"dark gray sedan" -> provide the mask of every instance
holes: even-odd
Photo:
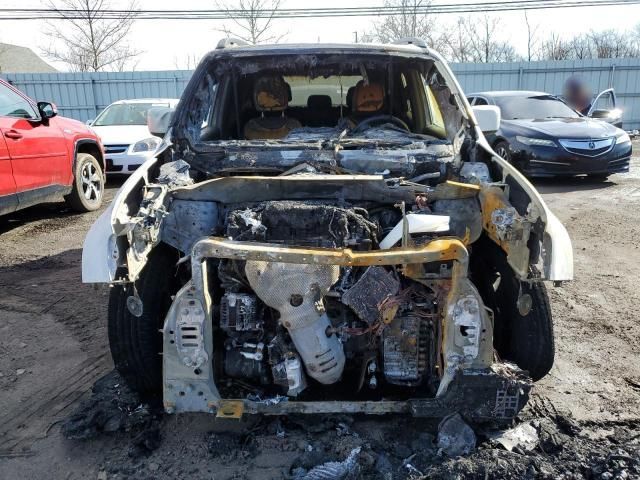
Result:
[[[584,174],[603,179],[614,173],[628,172],[632,148],[629,136],[626,132],[604,121],[584,116],[574,110],[559,98],[548,93],[531,91],[491,91],[471,94],[467,96],[472,105],[495,105],[500,108],[502,116],[500,128],[496,133],[486,137],[496,152],[528,176],[570,176]]]

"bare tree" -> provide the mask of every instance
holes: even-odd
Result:
[[[537,35],[539,28],[539,24],[532,25],[529,19],[527,10],[524,10],[524,14],[527,31],[527,57],[528,61],[533,61],[534,53],[537,47],[538,42]]]
[[[638,45],[634,38],[632,32],[621,32],[614,30],[607,30],[596,32],[592,30],[587,36],[592,48],[592,54],[594,58],[613,58],[634,57],[638,56]]]
[[[354,39],[355,43],[373,43],[377,41],[377,38],[375,34],[371,32],[362,32],[354,31]]]
[[[3,69],[2,67],[2,63],[1,58],[6,51],[6,46],[5,48],[4,44],[0,43],[0,72],[1,74]]]
[[[454,25],[450,28],[449,43],[448,47],[445,51],[445,53],[452,61],[464,63],[473,61],[472,58],[470,43],[464,17],[459,17]]]
[[[576,60],[602,58],[634,58],[640,56],[640,36],[633,31],[623,32],[613,30],[593,31],[567,39],[563,39],[555,33],[551,33],[541,45],[539,58],[547,60]]]
[[[640,23],[639,23],[631,30],[630,34],[636,44],[639,44],[640,42]]]
[[[176,70],[193,70],[198,64],[202,56],[195,53],[188,54],[182,55],[180,57],[174,56],[174,66]]]
[[[280,7],[281,0],[239,0],[236,4],[232,4],[227,1],[216,1],[217,8],[227,12],[233,25],[231,28],[224,24],[221,30],[227,37],[234,37],[252,44],[276,42],[285,37],[287,33],[280,35],[273,34],[273,23],[275,14]]]
[[[588,37],[584,36],[578,36],[568,41],[567,46],[569,51],[569,55],[572,59],[576,59],[580,60],[593,58],[592,46],[590,41]]]
[[[371,36],[383,43],[387,43],[402,38],[410,37],[423,39],[429,46],[437,50],[443,50],[448,44],[446,35],[436,27],[436,23],[434,17],[425,12],[425,8],[431,4],[431,0],[385,0],[384,7],[393,7],[397,10],[396,14],[384,16],[382,20],[375,24]]]
[[[62,62],[68,65],[72,71],[123,70],[132,59],[142,53],[129,45],[126,40],[137,15],[138,9],[134,0],[125,8],[126,12],[117,19],[108,19],[104,12],[110,8],[109,0],[48,0],[47,6],[56,11],[62,19],[49,23],[48,34],[52,44],[42,49],[45,56],[53,60]]]
[[[542,59],[549,60],[566,60],[572,58],[572,52],[571,45],[557,34],[553,32],[542,42],[540,49],[541,53],[540,55]]]
[[[515,61],[519,58],[514,48],[509,42],[498,39],[498,34],[500,30],[500,19],[497,17],[491,17],[485,14],[479,19],[474,16],[469,16],[459,19],[459,28],[461,32],[466,38],[464,45],[467,61],[487,63],[494,62],[504,62]],[[456,45],[457,49],[461,46]]]

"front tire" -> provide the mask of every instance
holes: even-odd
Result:
[[[545,285],[541,282],[529,283],[519,281],[508,264],[504,253],[486,238],[481,247],[478,243],[478,253],[473,260],[473,278],[486,305],[494,311],[494,346],[500,358],[516,363],[521,369],[526,370],[534,381],[540,380],[550,371],[554,363],[555,349],[552,315]],[[531,301],[529,309],[518,308],[518,297],[529,295]]]
[[[132,284],[114,286],[110,291],[108,314],[108,334],[111,353],[116,368],[131,388],[142,394],[154,394],[160,392],[162,387],[162,330],[165,317],[172,302],[171,297],[181,288],[178,280],[176,264],[179,258],[178,253],[167,247],[159,246],[150,254],[146,265],[135,283],[136,289],[143,306],[142,316],[136,318],[127,307],[127,298],[135,293]]]
[[[495,144],[494,149],[495,153],[497,154],[506,161],[510,163],[512,159],[511,156],[510,148],[509,144],[505,141],[500,141]]]
[[[99,163],[95,157],[87,153],[77,153],[72,190],[65,198],[68,205],[74,210],[81,212],[88,212],[97,210],[101,205],[104,192],[104,175]]]

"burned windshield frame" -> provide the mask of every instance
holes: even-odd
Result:
[[[232,55],[228,53],[212,55],[204,68],[200,69],[198,78],[194,78],[184,95],[192,100],[181,105],[175,119],[173,137],[176,141],[187,140],[190,147],[199,144],[206,144],[211,147],[228,142],[248,142],[242,137],[243,104],[246,100],[241,92],[241,81],[248,76],[263,71],[276,71],[285,76],[306,76],[310,78],[362,76],[362,71],[384,73],[385,95],[390,96],[398,78],[393,78],[394,72],[415,69],[425,78],[431,78],[436,70],[434,59],[417,56],[393,55],[374,53],[341,54],[334,52],[295,55],[284,53],[271,56],[261,55]],[[447,107],[454,107],[456,120],[448,123],[441,137],[450,139],[456,133],[449,127],[456,123],[456,131],[460,129],[462,115],[458,105],[439,105],[443,102],[451,102],[451,91],[445,86],[448,93],[436,98],[443,115],[448,115]],[[209,138],[200,138],[200,131],[204,129],[203,120],[208,119]],[[393,102],[387,102],[386,113],[396,114]],[[346,118],[348,113],[341,104],[340,118]],[[285,143],[281,140],[274,140],[274,144]],[[210,103],[207,109],[202,103]],[[211,90],[211,84],[216,86]],[[433,135],[430,131],[425,134]]]

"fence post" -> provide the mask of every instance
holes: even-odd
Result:
[[[91,90],[91,97],[93,112],[93,118],[94,120],[97,116],[98,112],[98,108],[96,100],[95,84],[95,80],[92,76],[90,80]]]
[[[518,72],[518,90],[520,90],[522,89],[523,77],[523,68],[524,67],[520,66]]]
[[[613,88],[614,86],[614,78],[615,74],[616,66],[617,65],[613,64],[611,66],[609,78],[609,88]]]

